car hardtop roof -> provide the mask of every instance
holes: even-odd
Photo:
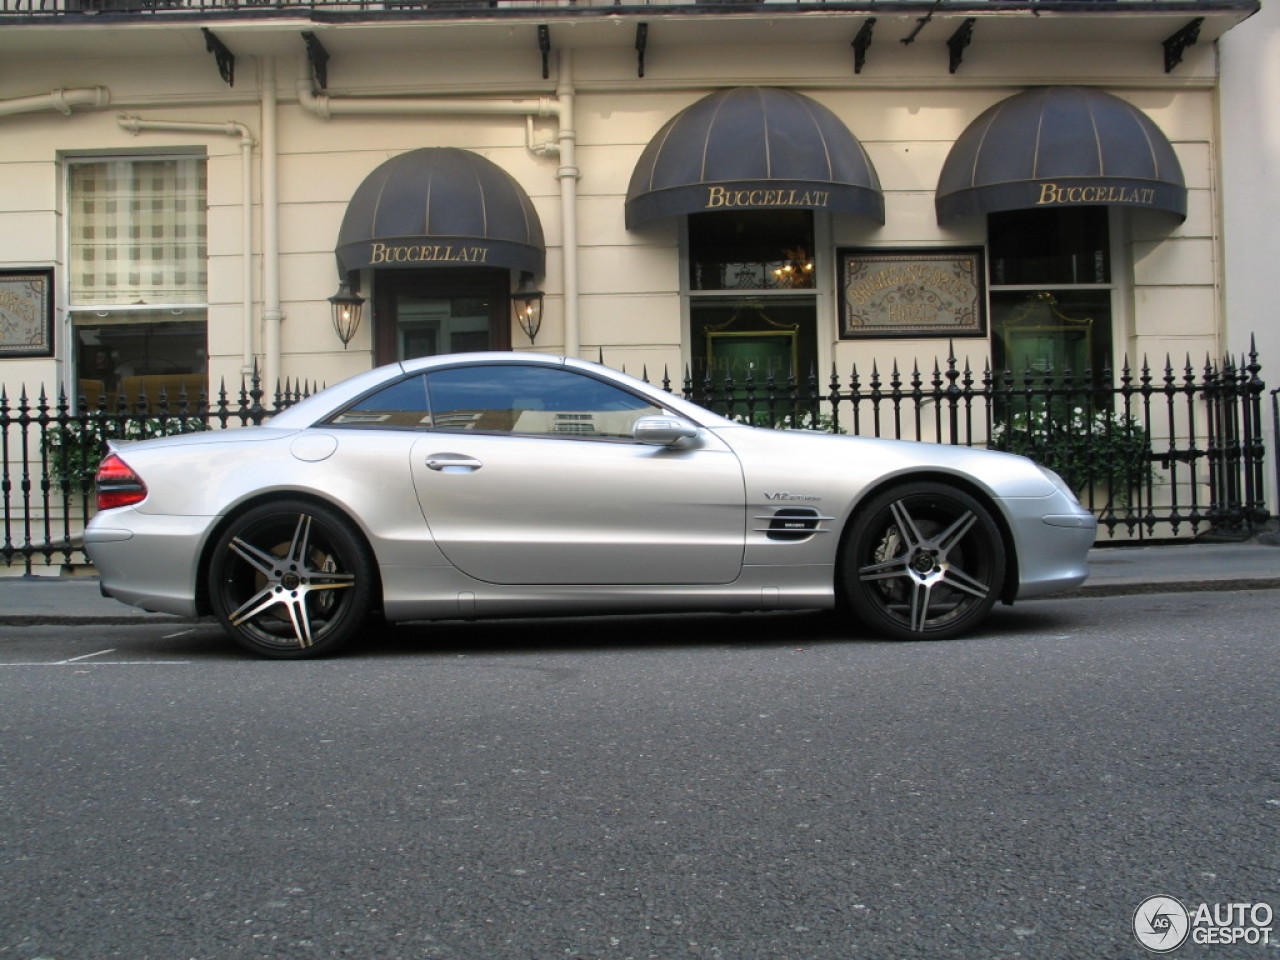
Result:
[[[276,415],[269,422],[273,428],[300,429],[315,425],[332,411],[397,377],[435,369],[473,365],[528,365],[566,368],[599,375],[637,391],[684,415],[703,423],[714,421],[719,425],[728,425],[728,421],[678,396],[628,374],[595,362],[560,355],[510,351],[480,352],[437,355],[390,363],[355,375],[318,392]]]

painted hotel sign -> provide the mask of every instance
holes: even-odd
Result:
[[[839,250],[840,336],[845,339],[986,336],[984,261],[981,248],[913,248],[892,250],[887,249]]]
[[[53,315],[51,291],[53,275],[52,270],[0,270],[0,358],[50,356],[54,353],[53,330]]]

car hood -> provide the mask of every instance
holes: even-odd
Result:
[[[969,479],[995,496],[1039,498],[1053,495],[1058,489],[1045,471],[1028,458],[1004,452],[947,444],[839,435],[799,430],[775,430],[745,426],[736,426],[714,430],[739,456],[748,475],[762,470],[776,479],[787,477],[828,481],[836,479],[856,487],[876,483],[898,474],[927,472]]]

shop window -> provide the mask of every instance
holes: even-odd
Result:
[[[695,379],[710,376],[717,383],[729,377],[740,382],[752,376],[760,386],[770,376],[782,384],[793,374],[807,376],[812,363],[806,366],[806,361],[816,362],[817,347],[813,321],[815,306],[810,298],[783,301],[753,300],[742,301],[700,300],[692,304],[694,372]]]
[[[991,264],[991,315],[993,363],[997,371],[1010,371],[1019,382],[1029,369],[1041,384],[1058,381],[1069,372],[1077,384],[1086,372],[1112,367],[1112,280],[1108,209],[1103,207],[1002,212],[989,216],[989,245]]]
[[[69,308],[72,319],[76,393],[92,406],[135,405],[142,396],[154,407],[162,396],[173,406],[184,397],[193,404],[207,388],[207,269],[206,224],[207,188],[204,158],[193,157],[79,159],[68,161],[68,192]]]
[[[724,382],[731,379],[737,392],[743,393],[750,382],[761,397],[771,379],[777,390],[784,391],[793,377],[803,385],[817,368],[817,351],[813,216],[810,211],[745,211],[736,213],[697,214],[689,217],[690,351],[695,392],[710,382],[717,398],[724,399]],[[731,412],[745,413],[746,406],[738,403]]]
[[[697,291],[728,290],[792,290],[813,288],[813,220],[811,211],[746,211],[738,213],[712,213],[689,216],[690,289]]]

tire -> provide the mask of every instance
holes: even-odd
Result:
[[[210,564],[209,593],[212,610],[223,629],[242,646],[262,656],[279,659],[298,659],[332,653],[359,632],[370,612],[376,576],[374,564],[362,538],[345,518],[330,508],[306,501],[282,500],[254,507],[230,523],[215,545]]]
[[[878,494],[860,509],[843,550],[841,569],[843,596],[855,615],[874,633],[897,639],[949,639],[972,629],[986,617],[1000,594],[1005,577],[1006,553],[1000,530],[988,509],[970,494],[942,483],[916,480]]]

